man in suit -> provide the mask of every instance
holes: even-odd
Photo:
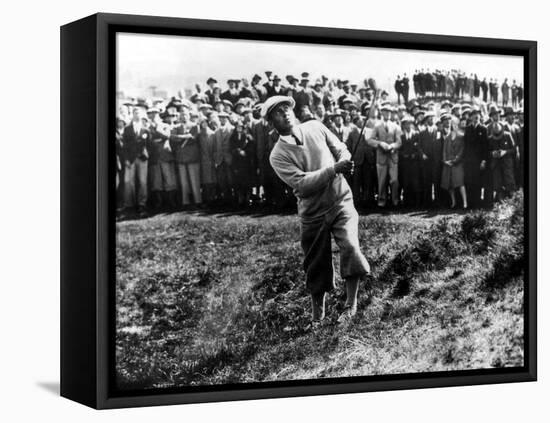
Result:
[[[398,163],[398,151],[401,146],[401,131],[400,126],[390,120],[392,106],[385,105],[381,107],[382,120],[374,129],[372,138],[368,140],[368,144],[376,149],[376,162],[378,181],[378,207],[385,207],[387,199],[387,184],[389,178],[393,206],[397,206],[399,202]]]
[[[484,202],[489,205],[489,194],[490,189],[487,185],[487,179],[485,172],[488,158],[488,134],[487,129],[481,122],[481,112],[479,108],[473,108],[470,114],[471,122],[466,128],[464,138],[464,150],[463,154],[464,170],[464,179],[467,197],[472,207],[479,207],[482,205],[481,196],[481,189],[485,188]]]
[[[188,109],[183,109],[180,115],[180,124],[172,128],[170,139],[178,171],[181,193],[182,206],[187,209],[191,204],[190,196],[192,196],[194,204],[197,206],[202,203],[202,197],[200,189],[200,149],[198,137],[198,126],[190,121],[190,115]]]
[[[146,207],[148,195],[147,187],[148,167],[148,154],[146,146],[150,136],[149,131],[143,126],[142,117],[143,113],[141,107],[134,107],[132,113],[132,120],[124,130],[122,138],[122,155],[124,159],[124,203],[127,210],[131,209],[137,205],[137,210],[141,218],[146,216]]]
[[[218,81],[213,78],[214,77],[209,77],[206,82],[209,88],[205,91],[205,95],[209,104],[213,106],[216,99],[215,92],[215,87]]]
[[[403,184],[403,197],[404,205],[408,207],[418,207],[421,203],[421,180],[422,176],[420,143],[418,132],[413,128],[414,119],[410,116],[404,116],[401,120],[402,129],[401,140],[401,147],[399,151],[399,163],[403,172],[402,178]]]
[[[496,198],[499,200],[510,195],[515,188],[514,162],[517,149],[510,133],[504,130],[503,125],[499,122],[492,122],[489,128],[489,148],[490,166],[493,177],[493,188],[496,192]]]
[[[215,165],[218,185],[222,199],[227,204],[231,203],[233,199],[233,194],[232,190],[233,186],[233,177],[231,169],[232,161],[232,155],[230,147],[230,138],[234,128],[229,121],[229,115],[225,112],[220,112],[218,116],[220,124],[215,133]]]
[[[149,155],[149,168],[150,192],[152,196],[153,203],[153,207],[158,210],[164,205],[174,209],[176,205],[177,180],[175,171],[173,151],[169,142],[171,130],[178,115],[177,111],[174,107],[167,109],[167,118],[168,124],[163,122],[160,117],[159,110],[155,108],[148,109],[147,114],[150,121],[149,130],[151,135],[147,144],[147,148]]]
[[[502,103],[503,107],[507,106],[508,105],[509,97],[509,87],[508,80],[506,77],[505,79],[502,85],[501,84],[502,99]]]
[[[480,87],[482,91],[483,95],[483,102],[487,102],[488,96],[488,91],[489,87],[485,78],[484,77],[480,84]]]

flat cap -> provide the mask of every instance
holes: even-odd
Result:
[[[293,109],[296,104],[294,99],[291,97],[278,95],[280,96],[273,96],[269,98],[262,104],[261,109],[261,117],[267,118],[273,109],[277,106],[281,104],[289,104]]]

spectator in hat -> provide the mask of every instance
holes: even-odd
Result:
[[[516,80],[513,80],[510,90],[511,92],[511,96],[512,106],[513,108],[517,108],[518,106],[518,86],[516,82]]]
[[[128,212],[137,206],[137,211],[141,217],[146,217],[146,207],[148,196],[147,184],[148,170],[148,155],[146,144],[150,136],[149,132],[144,126],[142,120],[142,109],[139,107],[134,107],[132,113],[132,121],[125,127],[122,137],[122,155],[124,159],[124,202],[125,208]]]
[[[207,102],[211,105],[213,105],[215,100],[216,100],[214,92],[217,82],[213,77],[209,77],[206,82],[206,83],[209,88],[205,91],[205,95],[207,99]]]
[[[258,102],[262,103],[263,102],[264,102],[267,97],[267,91],[264,85],[262,83],[261,85],[262,78],[260,75],[256,74],[252,77],[251,84],[252,90],[253,90],[257,93],[258,97]]]
[[[406,207],[417,207],[421,205],[421,190],[422,170],[421,166],[422,156],[420,145],[418,132],[414,128],[414,120],[411,116],[406,116],[401,119],[402,132],[401,137],[401,147],[399,150],[399,157],[400,173],[402,169],[403,202]]]
[[[150,191],[154,209],[159,210],[164,206],[175,209],[176,203],[177,183],[175,170],[174,157],[170,143],[171,127],[173,126],[162,121],[160,117],[159,110],[155,108],[150,108],[147,113],[150,121],[149,127],[150,135],[147,144],[147,149],[149,154],[148,167],[150,186]],[[177,115],[175,108],[170,108],[168,112]],[[169,115],[167,119],[172,123],[175,118]]]
[[[209,123],[205,118],[199,122],[199,131],[197,136],[198,140],[200,155],[200,177],[202,192],[202,199],[204,204],[211,205],[215,202],[216,179],[215,158],[215,131],[210,127]]]
[[[480,87],[482,92],[482,96],[483,102],[487,102],[488,98],[488,94],[489,86],[486,79],[487,78],[483,78],[482,82],[481,80]]]
[[[442,131],[441,135],[442,143],[442,160],[443,164],[442,173],[441,187],[449,192],[451,203],[451,208],[457,207],[455,193],[455,189],[459,189],[462,200],[463,209],[468,207],[467,195],[464,184],[463,154],[464,150],[464,138],[452,129],[451,115],[445,114],[440,117],[442,125]]]
[[[249,81],[245,78],[240,79],[242,83],[242,87],[240,91],[239,98],[241,100],[245,100],[248,102],[255,102],[259,101],[259,96],[256,90],[251,87]]]
[[[298,85],[299,81],[295,76],[288,74],[290,75],[286,75],[285,79],[287,80],[288,84],[288,86],[285,91],[284,94],[295,99],[297,94],[301,89],[302,88]]]
[[[410,82],[410,81],[406,73],[405,73],[401,81],[402,89],[402,95],[404,100],[404,104],[407,104],[409,100]]]
[[[273,77],[272,84],[267,86],[267,98],[269,98],[273,96],[280,95],[284,94],[284,87],[280,84],[281,79],[278,75],[274,75]]]
[[[463,155],[464,169],[464,179],[467,196],[470,205],[475,208],[483,205],[482,200],[482,189],[485,193],[484,202],[488,205],[490,204],[488,196],[488,182],[486,172],[489,155],[488,135],[487,128],[481,123],[481,110],[478,108],[472,110],[471,117],[471,121],[466,128],[464,136],[464,151]]]
[[[340,250],[340,271],[346,286],[346,301],[339,322],[347,322],[355,315],[357,308],[357,296],[360,278],[371,272],[369,264],[360,250],[358,235],[358,215],[353,205],[352,193],[343,175],[353,171],[353,163],[349,152],[344,144],[322,124],[314,120],[301,124],[297,124],[293,111],[295,104],[293,98],[283,96],[270,99],[263,106],[263,114],[273,125],[280,136],[270,155],[270,163],[281,180],[291,187],[298,200],[298,213],[301,219],[301,244],[305,257],[306,285],[311,295],[313,323],[318,324],[325,316],[325,294],[334,288],[334,275],[331,246],[331,232]]]
[[[226,204],[231,204],[233,201],[233,176],[231,167],[233,158],[230,145],[230,138],[234,129],[233,125],[229,122],[229,115],[225,112],[218,113],[219,122],[219,126],[216,130],[215,135],[215,161],[217,184],[219,189],[220,199]]]
[[[303,71],[302,76],[300,83],[301,89],[296,93],[294,98],[296,103],[295,110],[299,111],[303,106],[307,106],[311,109],[313,105],[313,91],[309,84],[309,73]]]
[[[227,82],[228,85],[228,89],[221,94],[220,98],[223,100],[228,100],[231,104],[235,104],[239,99],[241,96],[241,91],[238,86],[240,82],[240,80],[233,79],[229,79]]]
[[[503,107],[504,107],[508,106],[510,91],[510,87],[508,83],[508,79],[506,78],[505,77],[504,81],[501,86],[502,99],[502,103]]]
[[[234,179],[235,198],[238,206],[246,206],[250,204],[252,189],[252,183],[254,179],[254,170],[256,167],[256,150],[253,137],[245,127],[242,120],[235,125],[235,128],[230,138],[230,147],[232,155],[232,168]]]
[[[387,199],[387,189],[388,179],[391,192],[392,202],[393,206],[397,206],[399,202],[398,163],[398,151],[401,146],[401,131],[400,126],[390,120],[392,106],[386,105],[381,108],[382,119],[374,129],[373,136],[367,143],[376,149],[376,162],[378,182],[378,207],[385,207]]]
[[[400,75],[398,75],[394,83],[394,88],[396,92],[397,96],[398,104],[401,104],[401,97],[403,96],[402,89],[402,81]]]
[[[200,162],[201,158],[200,153],[200,147],[198,137],[198,126],[190,121],[190,112],[184,108],[180,114],[180,124],[172,128],[170,139],[170,143],[174,154],[176,165],[178,170],[179,184],[181,192],[181,202],[184,209],[190,207],[192,203],[191,196],[194,204],[198,207],[202,202],[202,197],[200,189]]]
[[[512,137],[510,133],[504,130],[504,126],[499,122],[491,122],[489,130],[489,148],[490,164],[493,180],[493,187],[497,201],[510,195],[515,189],[514,163],[517,150]]]

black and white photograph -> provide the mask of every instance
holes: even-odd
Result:
[[[111,152],[115,156],[112,183],[115,214],[115,340],[114,385],[119,392],[264,383],[479,370],[522,368],[525,364],[526,219],[524,215],[527,139],[524,135],[525,62],[522,56],[257,40],[120,32],[116,33],[116,128],[112,127]]]

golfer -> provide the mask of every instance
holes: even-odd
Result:
[[[301,244],[304,254],[304,269],[306,273],[306,286],[311,295],[313,325],[317,326],[325,315],[325,294],[334,288],[334,273],[331,246],[331,233],[340,251],[340,271],[346,285],[346,300],[343,313],[339,317],[339,322],[349,321],[357,312],[357,296],[359,280],[370,272],[369,264],[361,252],[358,237],[358,214],[354,207],[352,192],[343,174],[354,172],[350,153],[344,144],[327,128],[315,119],[299,124],[293,111],[295,104],[293,98],[285,96],[273,96],[266,100],[261,109],[263,117],[272,123],[280,136],[270,155],[270,163],[279,178],[292,188],[298,201],[298,212],[301,222]]]

